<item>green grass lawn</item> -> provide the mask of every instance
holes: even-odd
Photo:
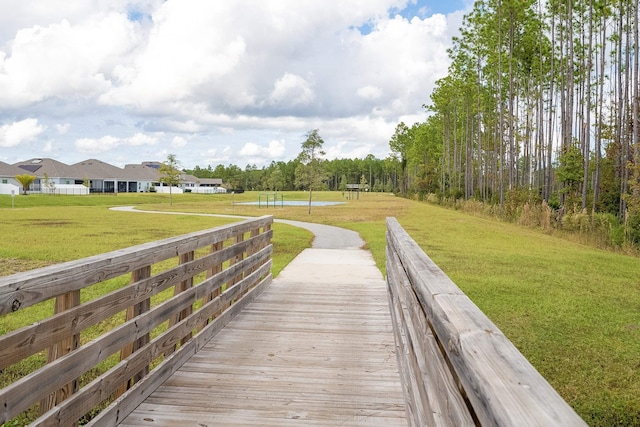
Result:
[[[608,252],[564,240],[538,231],[382,194],[362,194],[359,200],[348,200],[339,192],[314,193],[314,200],[345,201],[339,205],[313,208],[310,216],[306,206],[268,208],[239,204],[245,201],[258,201],[258,192],[232,195],[174,195],[171,207],[168,195],[151,194],[107,196],[16,196],[16,209],[10,209],[10,196],[0,196],[0,258],[3,266],[14,264],[14,269],[32,268],[43,264],[77,258],[221,224],[230,220],[206,217],[150,215],[108,211],[107,206],[136,205],[143,209],[247,215],[255,216],[269,214],[282,218],[338,225],[358,231],[366,242],[380,268],[384,271],[385,217],[394,216],[426,252],[453,280],[504,332],[542,374],[591,426],[640,426],[640,259]],[[278,271],[312,240],[305,231],[277,223],[274,227],[274,265]],[[308,193],[284,192],[285,200],[308,200]],[[9,274],[4,268],[0,274]]]

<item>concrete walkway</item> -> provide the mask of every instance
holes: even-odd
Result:
[[[284,268],[270,286],[130,415],[123,421],[122,426],[245,425],[278,426],[292,425],[335,426],[406,426],[404,403],[398,370],[385,282],[369,251],[359,249],[365,244],[357,233],[337,227],[295,221],[275,220],[311,230],[315,235],[312,248],[306,249]]]
[[[357,232],[338,227],[320,224],[282,219],[274,219],[274,222],[282,223],[306,229],[313,233],[315,237],[311,247],[318,249],[355,249],[362,248],[365,243],[360,237]],[[177,215],[205,216],[244,219],[250,219],[254,217],[236,215],[220,214],[193,213],[175,212],[149,211],[135,208],[134,206],[111,207],[110,210],[143,213],[154,214]]]

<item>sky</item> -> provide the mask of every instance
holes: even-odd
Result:
[[[333,3],[327,0],[237,0],[233,1],[183,0],[0,0],[0,161],[11,164],[34,158],[52,158],[70,165],[92,157],[120,167],[145,161],[163,161],[172,153],[183,168],[215,166],[219,164],[263,167],[274,161],[289,161],[298,155],[307,132],[318,128],[328,159],[343,158],[388,157],[390,139],[398,123],[412,124],[426,120],[424,107],[438,78],[445,77],[449,63],[447,51],[458,32],[465,12],[471,8],[470,0],[347,0]]]

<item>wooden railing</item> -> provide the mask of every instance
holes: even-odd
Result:
[[[36,418],[33,425],[72,425],[90,420],[89,425],[116,425],[173,372],[204,345],[271,281],[272,216],[241,222],[0,278],[0,321],[23,310],[56,310],[31,324],[0,336],[0,375],[19,377],[0,390],[0,424],[8,422],[15,426],[21,419]],[[100,291],[104,288],[114,288],[108,292]]]
[[[573,426],[587,426],[584,422],[491,321],[480,310],[426,255],[394,218],[387,218],[387,279],[398,360],[406,403],[406,412],[411,426]]]

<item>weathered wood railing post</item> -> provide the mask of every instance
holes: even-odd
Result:
[[[12,422],[19,416],[40,412],[36,425],[74,425],[78,420],[93,417],[88,425],[116,425],[175,370],[200,349],[271,282],[272,217],[266,216],[77,260],[0,278],[0,316],[8,316],[39,303],[56,299],[55,315],[32,319],[32,323],[0,336],[0,370],[20,372],[19,378],[0,389],[0,424]],[[92,295],[94,285],[113,279],[122,284],[130,273],[129,284],[116,286],[109,293]],[[28,359],[48,349],[47,363],[36,366]],[[81,304],[80,292],[85,289],[83,300]]]
[[[222,271],[223,268],[222,263],[220,263],[207,270],[206,275],[206,279],[209,279]],[[220,295],[221,291],[221,286],[209,294],[206,295],[203,300],[203,305],[205,305]],[[213,243],[210,247],[209,253],[213,254],[223,249],[224,241]],[[200,324],[199,328],[200,330],[208,324],[220,314],[221,310],[216,312],[211,316],[206,319]]]
[[[406,402],[407,416],[411,426],[433,425],[534,426],[573,426],[586,427],[585,423],[491,321],[426,255],[394,218],[387,218],[387,280],[398,359]]]
[[[174,325],[183,320],[193,313],[193,304],[189,304],[189,306],[183,309],[179,314],[175,316],[169,324],[169,328]],[[192,287],[193,287],[193,277],[189,277],[174,288],[174,296],[176,296]],[[195,259],[195,251],[190,251],[179,256],[179,264],[182,265],[190,262]],[[180,340],[180,345],[182,345],[192,337],[192,332],[190,332]]]
[[[76,378],[42,400],[40,404],[40,415],[44,414],[57,404],[65,400],[77,391],[78,387],[78,379]],[[63,356],[77,349],[80,343],[80,334],[76,333],[63,339],[50,347],[47,352],[47,363],[51,363]],[[59,296],[55,298],[54,314],[62,313],[75,307],[80,304],[80,290],[75,290]]]
[[[125,321],[130,321],[150,310],[151,303],[149,297],[139,303],[129,307],[126,312]],[[124,360],[149,342],[149,334],[147,333],[135,341],[125,346],[121,351],[120,360]],[[116,392],[114,398],[121,395],[149,372],[149,365],[147,365],[131,379],[121,386]],[[141,280],[151,277],[151,265],[132,271],[130,283],[133,284]]]
[[[263,248],[260,245],[256,244],[252,244],[247,250],[247,257],[249,257],[253,255]],[[252,229],[250,233],[250,238],[254,238],[258,236],[260,234],[260,230],[259,228],[257,229]],[[259,265],[254,265],[248,270],[247,274],[250,274],[254,272],[258,269]],[[248,290],[243,293],[244,296]]]
[[[241,270],[236,276],[227,283],[227,289],[233,286],[240,281],[243,277],[243,273]],[[240,262],[243,258],[243,253],[238,253],[235,257],[231,258],[230,263],[230,267]],[[234,243],[236,244],[240,243],[244,241],[244,233],[238,233],[234,238]],[[234,301],[230,299],[228,306],[230,306]]]

